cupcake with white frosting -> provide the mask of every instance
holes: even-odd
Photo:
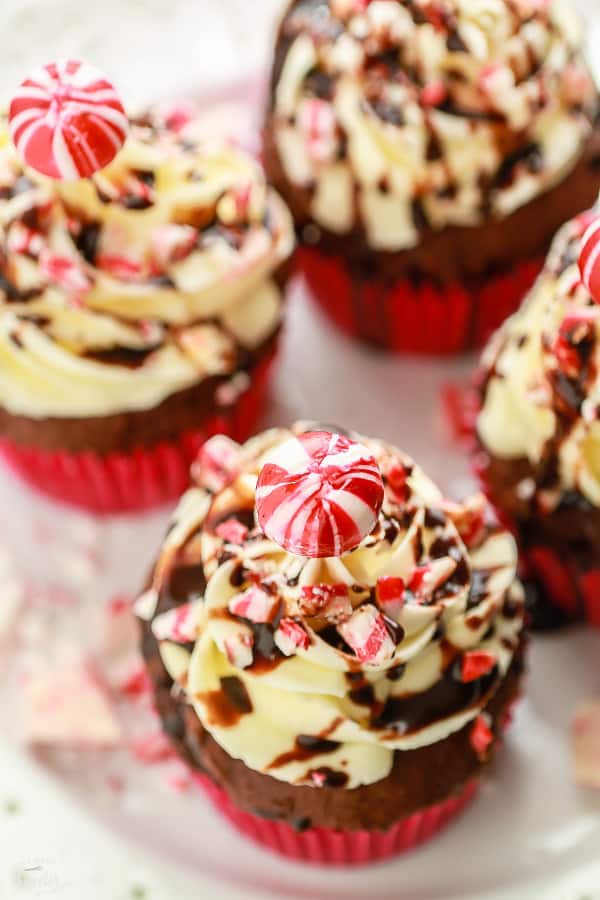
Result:
[[[302,246],[299,258],[308,283],[321,306],[348,332],[393,350],[450,353],[481,343],[519,303],[538,272],[552,236],[560,225],[593,202],[600,186],[600,137],[597,129],[598,93],[583,57],[581,27],[567,0],[370,0],[294,0],[284,16],[276,42],[270,101],[265,127],[266,170],[292,210]]]
[[[0,432],[4,455],[30,482],[63,500],[101,511],[122,511],[176,499],[187,483],[189,465],[205,438],[220,431],[244,440],[256,423],[282,318],[283,266],[293,247],[293,231],[289,213],[254,160],[230,144],[203,137],[199,123],[153,112],[132,122],[128,140],[113,163],[86,180],[53,182],[22,165],[6,139],[0,151]]]
[[[312,430],[300,424],[291,430],[273,429],[241,446],[217,437],[207,444],[194,469],[194,485],[180,501],[146,590],[135,607],[145,624],[143,648],[163,725],[215,804],[244,833],[274,850],[308,862],[361,863],[390,856],[428,839],[468,804],[491,763],[511,707],[519,692],[523,668],[523,591],[515,577],[517,556],[512,537],[496,524],[482,495],[461,504],[450,502],[409,458],[392,446],[376,440]]]
[[[600,218],[593,212],[578,216],[559,231],[540,278],[521,308],[496,334],[483,354],[480,369],[481,408],[477,424],[478,443],[477,469],[494,504],[512,526],[519,540],[525,575],[538,586],[542,610],[558,609],[569,619],[586,619],[600,627]]]

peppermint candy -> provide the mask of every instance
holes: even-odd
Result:
[[[219,524],[215,529],[216,534],[228,543],[236,545],[241,545],[247,536],[248,532],[248,528],[235,518],[230,518]]]
[[[260,587],[255,585],[233,598],[228,605],[228,609],[232,614],[246,619],[256,624],[272,622],[275,618],[280,604],[279,598],[270,594]]]
[[[156,617],[152,623],[152,631],[157,641],[166,640],[184,644],[193,643],[197,637],[197,612],[192,604],[185,604],[169,610]]]
[[[408,586],[418,600],[422,601],[431,597],[437,589],[447,582],[457,567],[456,561],[452,558],[447,556],[432,561],[422,566],[418,566],[414,571]]]
[[[491,727],[491,720],[488,714],[482,713],[476,719],[470,731],[469,740],[472,748],[480,760],[483,761],[487,758],[489,749],[493,742],[494,736]]]
[[[569,377],[575,378],[579,375],[582,364],[581,345],[586,343],[593,336],[600,314],[600,308],[593,306],[592,307],[574,308],[568,312],[560,325],[559,330],[551,345],[551,350],[561,370]]]
[[[379,610],[371,604],[366,604],[356,610],[348,622],[338,626],[338,631],[360,661],[372,665],[379,665],[390,659],[395,653],[395,644],[388,631],[383,616]]]
[[[463,654],[461,670],[461,676],[463,683],[470,683],[480,679],[487,675],[494,669],[497,664],[497,658],[495,654],[487,651],[468,651]]]
[[[256,506],[259,524],[266,535],[290,553],[309,558],[319,558],[339,556],[356,548],[375,526],[384,496],[383,480],[375,459],[367,448],[340,435],[322,431],[302,434],[278,447],[260,472],[256,492]]]
[[[305,100],[301,106],[298,114],[299,126],[305,136],[309,153],[312,159],[316,161],[326,161],[333,157],[337,143],[337,127],[335,114],[332,106],[329,102],[315,98]]]
[[[197,459],[192,465],[191,472],[192,478],[199,486],[216,493],[221,490],[240,473],[240,446],[225,435],[215,435],[205,442],[199,452]]]
[[[321,584],[305,586],[302,588],[300,598],[298,602],[299,609],[302,615],[310,617],[318,616],[323,617],[332,622],[339,623],[348,620],[352,614],[352,607],[349,597],[347,584],[342,583],[337,584]]]
[[[376,598],[378,606],[390,619],[397,620],[405,603],[405,584],[402,578],[391,576],[382,576],[378,578],[376,586]]]
[[[253,664],[253,650],[254,640],[252,634],[248,628],[248,631],[239,631],[226,638],[223,643],[225,654],[230,664],[239,669],[247,668]]]
[[[274,634],[274,642],[282,654],[286,656],[291,656],[295,654],[298,649],[308,650],[310,643],[310,639],[308,634],[302,624],[290,618],[282,618]]]
[[[595,216],[582,237],[579,260],[579,267],[583,283],[595,301],[600,303],[600,216]]]
[[[113,85],[96,68],[80,61],[70,59],[38,68],[25,79],[10,104],[9,117],[11,137],[19,154],[26,164],[41,173],[57,180],[75,180],[88,177],[109,164],[123,145],[128,131],[128,121],[121,101]]]
[[[73,298],[78,299],[82,297],[92,289],[92,283],[77,261],[69,257],[51,253],[47,248],[43,248],[39,254],[38,263],[40,272],[49,283],[57,285]]]

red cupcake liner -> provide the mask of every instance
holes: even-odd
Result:
[[[600,628],[600,569],[590,569],[583,571],[567,553],[560,554],[548,546],[540,545],[524,549],[522,553],[523,578],[531,578],[542,588],[544,598],[559,609],[569,620],[578,621],[584,620],[593,626]]]
[[[391,283],[382,279],[360,277],[345,264],[344,260],[309,247],[301,247],[298,252],[298,265],[316,301],[339,327],[348,334],[397,352],[449,355],[482,346],[502,322],[517,309],[541,271],[543,259],[518,264],[512,271],[466,285],[456,282],[440,287],[431,280],[424,278],[417,283],[406,280]]]
[[[265,819],[239,809],[233,804],[226,792],[205,776],[194,773],[193,777],[222,815],[245,836],[264,847],[278,854],[294,860],[321,865],[362,865],[387,859],[416,847],[432,838],[461,813],[474,799],[480,782],[474,780],[468,783],[459,794],[406,818],[385,832],[367,831],[347,831],[324,828],[310,828],[300,832],[284,822]]]
[[[183,433],[175,441],[164,441],[152,447],[141,447],[129,453],[114,452],[104,456],[91,452],[72,454],[65,451],[51,452],[15,444],[7,440],[0,440],[0,455],[21,478],[38,490],[59,501],[99,514],[138,512],[175,501],[188,486],[190,467],[203,443],[214,434],[224,434],[239,442],[246,440],[253,433],[262,413],[273,359],[273,354],[256,366],[251,375],[251,383],[232,407],[225,409],[221,414],[208,417],[198,427]]]
[[[490,501],[499,520],[514,536],[519,548],[519,575],[522,580],[534,582],[541,591],[541,599],[561,611],[568,621],[584,621],[600,629],[600,568],[582,568],[581,562],[566,547],[559,552],[546,544],[530,544],[525,541],[518,524],[504,511],[496,505],[490,486],[487,470],[487,456],[485,452],[473,454],[472,469],[482,489]]]

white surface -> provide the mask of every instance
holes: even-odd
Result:
[[[101,524],[42,502],[31,505],[23,488],[5,481],[0,484],[0,532],[19,555],[21,565],[38,579],[38,592],[53,581],[81,596],[81,604],[71,605],[70,594],[52,590],[53,602],[42,616],[44,596],[34,597],[14,639],[4,639],[0,660],[0,900],[38,897],[63,900],[168,900],[263,897],[431,900],[594,900],[600,896],[600,797],[574,789],[570,781],[568,726],[575,702],[600,693],[600,635],[577,631],[534,641],[530,688],[493,779],[471,811],[428,848],[391,864],[353,873],[304,870],[273,859],[236,836],[214,816],[195,791],[177,795],[165,786],[164,767],[138,767],[124,752],[27,755],[16,750],[22,667],[50,667],[94,638],[94,609],[116,589],[133,590],[139,585],[160,538],[165,515]],[[253,70],[266,47],[266,24],[280,0],[104,0],[96,5],[76,0],[0,0],[0,47],[3,65],[0,92],[7,93],[29,67],[58,54],[79,54],[104,67],[122,86],[130,102],[174,92],[190,94]],[[285,422],[301,416],[339,423],[395,440],[418,457],[423,466],[445,486],[465,483],[465,459],[445,444],[437,400],[440,383],[467,374],[470,361],[449,364],[385,358],[355,346],[336,333],[298,293],[290,311],[282,364],[276,379],[268,422]],[[116,793],[106,788],[117,776],[125,778],[124,789]]]
[[[77,657],[78,645],[101,666],[107,664],[94,634],[99,605],[118,590],[133,590],[141,583],[164,526],[164,514],[100,523],[40,500],[32,504],[22,487],[3,478],[0,489],[3,498],[2,533],[36,583],[33,609],[18,629],[15,663],[4,680],[5,713],[0,719],[7,740],[0,748],[0,898],[39,897],[94,900],[144,897],[148,900],[184,900],[201,897],[236,897],[400,900],[582,900],[600,895],[600,869],[586,875],[600,848],[600,796],[576,789],[571,782],[568,736],[570,718],[579,699],[600,694],[600,635],[582,629],[534,640],[528,698],[521,706],[494,775],[471,810],[430,846],[390,864],[356,872],[302,869],[269,856],[233,833],[193,789],[178,795],[166,785],[166,766],[140,766],[125,752],[41,753],[35,758],[15,754],[14,732],[19,720],[19,680],[27,669],[44,670]],[[344,422],[360,430],[378,432],[410,449],[445,485],[467,484],[467,466],[460,452],[444,443],[438,405],[439,384],[468,370],[468,362],[448,363],[389,359],[354,346],[330,327],[297,290],[290,311],[282,363],[275,386],[269,421],[287,421],[312,411],[317,418]],[[60,568],[64,594],[42,593]],[[309,365],[300,377],[298,360],[309,356],[322,361],[319,375]],[[117,794],[109,788],[116,775],[124,782]],[[18,814],[6,812],[12,798],[20,805]],[[126,709],[124,727],[136,731]],[[73,604],[69,592],[79,595]]]

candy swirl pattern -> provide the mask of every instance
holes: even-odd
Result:
[[[582,56],[580,27],[569,3],[526,0],[377,0],[371,2],[296,0],[283,20],[274,75],[272,125],[278,154],[287,178],[310,195],[310,215],[316,224],[340,236],[360,228],[372,250],[392,252],[417,246],[424,230],[477,225],[489,219],[505,217],[563,179],[575,165],[590,134],[597,107],[597,91]]]
[[[583,275],[592,286],[596,286],[598,258],[593,252],[596,231],[596,213],[585,213],[563,227],[556,238],[540,278],[520,310],[501,328],[484,353],[481,364],[482,407],[478,420],[478,434],[484,449],[496,457],[508,460],[527,460],[531,473],[516,490],[521,498],[549,514],[570,494],[581,495],[594,506],[600,506],[600,308],[581,279]]]
[[[0,405],[12,413],[34,418],[99,416],[152,408],[171,395],[214,375],[233,382],[253,354],[275,334],[280,323],[282,297],[274,276],[293,248],[293,230],[284,203],[266,184],[260,166],[244,152],[228,143],[206,139],[200,122],[171,110],[156,111],[132,121],[129,139],[115,161],[88,180],[58,183],[22,168],[5,134],[0,152]]]
[[[384,779],[392,768],[394,753],[438,742],[471,722],[476,723],[507,672],[520,643],[524,615],[522,588],[515,579],[517,557],[513,539],[489,518],[489,509],[481,495],[462,505],[445,500],[435,486],[411,460],[390,445],[356,436],[378,462],[386,493],[375,527],[356,550],[337,557],[311,559],[294,555],[267,539],[256,523],[254,507],[257,478],[263,465],[292,435],[282,428],[265,433],[240,447],[220,438],[208,443],[195,474],[196,485],[183,497],[165,541],[148,591],[138,600],[137,613],[150,623],[166,668],[210,734],[227,753],[257,771],[292,784],[351,788]],[[173,596],[185,580],[189,602],[161,613],[162,598]],[[298,435],[309,429],[299,423],[293,430]]]

